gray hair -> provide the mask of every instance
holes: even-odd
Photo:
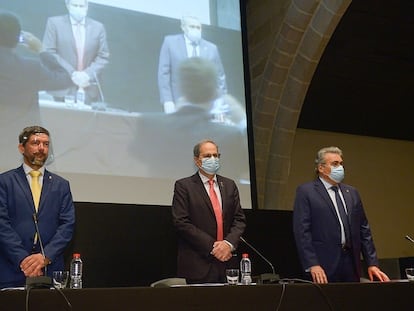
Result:
[[[339,148],[335,146],[331,146],[329,147],[325,147],[319,150],[315,159],[315,163],[316,167],[315,168],[317,172],[318,170],[318,165],[323,164],[325,164],[325,155],[328,153],[332,153],[340,155],[342,157],[343,155],[342,150]]]

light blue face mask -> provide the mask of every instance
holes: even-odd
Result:
[[[201,169],[207,173],[210,174],[215,174],[218,170],[220,167],[219,158],[213,157],[213,156],[211,157],[202,159]]]
[[[344,167],[341,165],[335,167],[331,166],[331,172],[329,176],[331,179],[338,183],[340,183],[344,178]]]

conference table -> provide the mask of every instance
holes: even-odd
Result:
[[[218,286],[186,286],[163,288],[142,287],[114,288],[103,288],[67,289],[61,290],[70,302],[73,310],[118,310],[122,311],[135,310],[195,310],[199,311],[208,310],[235,310],[239,311],[248,310],[260,311],[293,310],[333,310],[338,311],[353,310],[413,310],[414,282],[399,281],[384,283],[342,283],[319,285],[304,283],[290,283],[265,285],[233,286],[226,285]],[[71,310],[57,290],[49,289],[32,289],[29,294],[29,310]],[[20,311],[25,309],[26,290],[9,290],[0,292],[0,310],[11,311]]]

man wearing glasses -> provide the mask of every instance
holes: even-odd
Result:
[[[232,253],[237,248],[239,240],[245,229],[245,216],[240,204],[238,189],[234,181],[225,177],[216,174],[220,166],[220,156],[217,145],[212,140],[204,140],[195,145],[193,150],[194,162],[198,169],[197,173],[189,177],[178,180],[175,184],[172,206],[172,212],[174,224],[177,231],[178,241],[177,276],[185,278],[188,283],[223,283],[225,279],[225,270],[229,267],[235,267],[238,263]]]

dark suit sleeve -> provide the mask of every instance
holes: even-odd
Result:
[[[307,269],[311,267],[316,265],[320,265],[316,252],[312,243],[312,235],[311,228],[312,224],[311,213],[311,208],[304,187],[299,186],[296,191],[296,195],[294,204],[293,219],[293,225],[294,235],[299,256],[301,262],[304,269]]]
[[[51,54],[47,52],[43,52],[39,54],[41,63],[39,72],[39,76],[37,78],[37,82],[39,83],[38,90],[55,90],[67,88],[73,86],[71,78],[65,69],[61,66],[60,66],[55,57]]]
[[[62,179],[60,189],[60,197],[58,201],[52,203],[60,205],[60,210],[58,220],[58,225],[56,231],[54,235],[51,239],[45,246],[45,255],[53,262],[57,256],[61,256],[63,253],[65,248],[71,240],[73,232],[75,220],[75,211],[72,197],[70,189],[69,182]]]
[[[190,198],[190,191],[194,197],[196,189],[191,189],[191,184],[187,181],[180,180],[175,183],[172,207],[172,212],[174,224],[177,231],[178,236],[182,239],[194,249],[205,256],[209,255],[214,243],[216,239],[199,227],[205,227],[208,222],[206,213],[202,210],[195,211],[195,209],[201,205],[196,206],[195,199]]]
[[[360,228],[361,250],[362,254],[365,261],[368,266],[378,266],[379,264],[376,251],[370,227],[363,206],[359,193],[355,191],[357,206],[358,213],[360,220]]]
[[[231,243],[236,249],[246,226],[246,222],[245,215],[241,207],[240,203],[239,192],[237,187],[234,181],[228,181],[226,187],[231,189],[229,192],[229,197],[227,197],[227,191],[221,191],[222,195],[223,207],[223,213],[225,233],[224,239]],[[231,206],[227,206],[228,203]],[[229,229],[226,228],[229,227]]]
[[[7,202],[7,185],[2,178],[0,181],[0,249],[5,252],[4,256],[8,258],[9,261],[13,263],[14,267],[17,269],[20,263],[23,259],[29,255],[29,254],[24,247],[21,239],[17,232],[13,229],[9,215],[8,211]]]

